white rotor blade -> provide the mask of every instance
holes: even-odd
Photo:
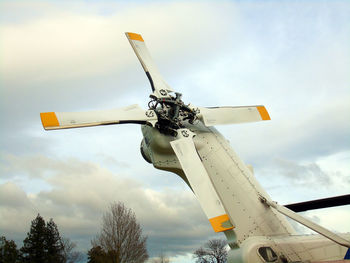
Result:
[[[130,106],[117,109],[109,110],[94,111],[84,112],[50,112],[40,113],[42,123],[45,130],[73,128],[94,126],[103,125],[114,124],[133,123],[146,124],[148,123],[153,125],[157,122],[157,117],[154,111],[152,110],[145,111],[139,106],[135,104]]]
[[[215,232],[221,232],[234,228],[226,212],[216,191],[213,186],[208,174],[207,173],[197,152],[192,138],[195,134],[187,129],[179,129],[177,139],[171,142],[170,142],[173,149],[192,188],[200,204],[211,224]]]
[[[151,57],[149,52],[141,35],[135,33],[125,32],[126,35],[133,49],[142,65],[143,68],[151,84],[153,95],[158,98],[169,97],[168,93],[173,91],[163,79],[158,70],[152,58]]]
[[[198,116],[203,122],[206,126],[210,126],[228,124],[232,124],[250,122],[255,122],[259,121],[270,120],[270,117],[265,107],[261,105],[262,106],[253,106],[231,107],[217,107],[209,108],[203,107],[193,108],[198,112],[199,110]]]

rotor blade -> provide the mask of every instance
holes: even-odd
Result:
[[[50,112],[40,113],[42,123],[45,130],[63,129],[70,128],[86,127],[93,126],[115,124],[131,123],[146,124],[151,124],[153,127],[157,120],[157,116],[153,110],[146,111],[141,108],[136,104],[130,106],[117,109],[109,110],[94,111],[84,112]]]
[[[207,173],[197,152],[192,138],[195,134],[187,129],[179,129],[177,139],[171,142],[170,142],[173,149],[192,188],[200,204],[211,224],[215,232],[222,232],[233,228],[228,215],[227,215],[218,195]]]
[[[158,98],[164,98],[169,97],[168,93],[173,91],[163,79],[158,70],[152,58],[151,57],[149,52],[141,35],[135,33],[125,32],[126,35],[131,45],[141,64],[150,82],[154,96]]]
[[[199,112],[197,115],[203,122],[206,126],[210,126],[228,124],[232,124],[250,122],[255,122],[259,121],[270,120],[270,117],[265,107],[261,105],[259,106],[252,106],[230,107],[214,107],[210,108],[202,107],[194,108],[195,111]]]
[[[310,210],[326,208],[338,206],[349,205],[350,203],[350,194],[346,195],[345,195],[333,197],[314,200],[304,202],[296,203],[285,205],[284,206],[291,210],[295,212],[300,212]]]

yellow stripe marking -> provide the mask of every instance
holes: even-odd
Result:
[[[229,218],[227,214],[226,214],[211,218],[210,217],[209,221],[211,224],[215,232],[220,232],[228,230],[235,228],[234,227],[231,223]]]
[[[128,32],[127,33],[128,37],[132,40],[136,40],[144,42],[144,41],[141,35],[139,34]]]
[[[264,106],[257,106],[257,108],[259,112],[262,119],[263,120],[271,120],[270,116],[269,115],[269,114]]]
[[[42,124],[44,128],[49,127],[55,127],[59,126],[59,123],[56,114],[53,112],[48,112],[44,113],[40,113],[40,117],[41,117]]]

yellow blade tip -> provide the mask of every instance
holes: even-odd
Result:
[[[40,115],[43,127],[45,128],[50,127],[58,127],[59,125],[59,123],[56,114],[53,112],[46,112],[44,113],[40,113]]]
[[[136,33],[126,32],[127,35],[129,39],[134,40],[140,41],[144,42],[144,41],[141,35]]]
[[[271,120],[270,116],[269,115],[269,114],[264,106],[258,106],[257,108],[259,112],[262,119],[263,120]]]
[[[211,224],[215,232],[222,232],[228,230],[235,228],[234,227],[231,223],[229,218],[227,214],[226,214],[215,217],[211,218],[210,217],[209,221]]]

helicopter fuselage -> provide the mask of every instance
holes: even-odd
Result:
[[[232,230],[224,231],[230,247],[228,262],[301,262],[343,258],[346,252],[346,248],[338,245],[331,241],[319,235],[305,236],[298,235],[284,216],[275,211],[261,202],[260,197],[270,198],[266,192],[260,185],[254,176],[252,168],[244,164],[233,150],[229,143],[215,128],[204,126],[201,121],[197,120],[192,124],[183,121],[184,126],[196,134],[193,140],[199,156],[224,207],[234,226]],[[156,128],[146,125],[142,125],[142,131],[144,138],[141,144],[141,152],[147,162],[152,163],[155,168],[175,173],[179,176],[191,187],[170,144],[176,137],[163,134]],[[263,255],[270,255],[272,261],[266,261]],[[275,254],[277,260],[272,260]],[[328,252],[321,253],[323,250]]]

